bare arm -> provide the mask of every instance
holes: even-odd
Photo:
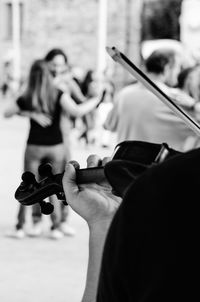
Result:
[[[21,116],[30,118],[34,120],[43,127],[46,127],[50,125],[52,121],[51,122],[51,118],[47,115],[42,113],[37,113],[33,111],[21,110],[18,105],[14,101],[4,112],[4,117],[6,118],[10,118],[14,116],[15,115],[19,115]]]
[[[5,118],[9,118],[15,116],[13,115],[19,114],[20,110],[20,109],[16,103],[14,102],[11,104],[10,104],[4,112],[3,115]]]
[[[71,79],[71,81],[69,83],[69,87],[72,97],[74,97],[76,101],[76,102],[80,104],[86,101],[86,97],[82,94],[82,92],[80,88],[76,82],[75,80]]]
[[[110,224],[115,213],[122,199],[115,196],[111,193],[111,188],[107,182],[99,184],[94,183],[86,185],[81,185],[77,186],[76,181],[76,175],[74,167],[70,164],[67,164],[65,172],[63,182],[64,189],[68,203],[81,217],[85,219],[89,227],[90,234],[89,237],[89,257],[85,290],[83,295],[82,302],[95,302],[96,298],[102,255],[105,241]],[[88,167],[98,166],[99,160],[97,156],[93,155],[88,158]],[[105,164],[106,160],[103,160],[103,165]]]
[[[68,93],[64,93],[61,98],[61,103],[62,109],[72,116],[76,117],[80,117],[88,113],[94,109],[96,109],[95,108],[99,102],[99,98],[98,97],[94,98],[92,98],[83,103],[77,105],[73,99],[72,99]]]
[[[87,276],[85,288],[82,300],[82,302],[95,302],[97,293],[101,264],[104,247],[106,237],[108,232],[109,226],[110,224],[105,222],[105,224],[100,224],[95,226],[90,229],[89,242],[89,258],[88,263]]]

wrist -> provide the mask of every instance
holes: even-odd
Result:
[[[94,236],[95,238],[102,239],[103,239],[103,241],[107,234],[111,223],[111,219],[107,219],[105,220],[97,221],[90,223],[88,223],[89,230],[90,232],[90,236]]]

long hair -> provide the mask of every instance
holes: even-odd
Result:
[[[31,67],[28,79],[27,87],[23,96],[27,102],[29,102],[31,109],[37,112],[41,112],[46,113],[52,115],[54,111],[57,95],[58,92],[53,83],[53,80],[46,63],[44,60],[35,60]]]
[[[89,87],[91,83],[93,80],[93,72],[92,70],[88,70],[86,73],[86,74],[82,82],[81,89],[84,96],[88,96],[89,91]]]
[[[64,60],[67,65],[68,62],[68,60],[67,56],[63,50],[59,48],[54,48],[50,50],[46,55],[44,59],[47,63],[48,62],[52,61],[55,57],[59,55],[63,56]]]

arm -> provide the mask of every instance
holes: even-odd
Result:
[[[81,90],[77,83],[76,84],[75,80],[71,79],[71,81],[69,83],[69,88],[72,96],[76,101],[76,102],[80,104],[86,101],[86,97],[83,95]]]
[[[15,116],[13,115],[19,114],[20,110],[20,109],[16,103],[17,102],[12,102],[14,103],[10,104],[4,112],[3,115],[5,118],[9,118]]]
[[[64,93],[61,98],[61,106],[64,111],[72,116],[76,117],[80,117],[88,113],[94,109],[95,109],[99,102],[99,98],[98,97],[89,99],[88,101],[77,105],[73,99],[71,98],[69,94],[65,93]]]
[[[77,186],[76,181],[76,175],[74,167],[69,163],[66,167],[63,179],[63,186],[68,203],[79,215],[85,219],[88,225],[90,233],[89,234],[89,257],[86,284],[82,302],[95,302],[98,284],[99,275],[103,250],[106,237],[111,221],[121,201],[121,198],[117,197],[112,194],[110,185],[106,182],[98,184],[94,183],[94,184],[81,185]],[[94,155],[88,158],[87,166],[90,167],[98,166],[100,159]],[[109,160],[104,158],[103,165]]]
[[[51,119],[49,116],[42,113],[37,113],[32,111],[22,110],[19,107],[16,102],[13,102],[4,112],[4,117],[7,118],[13,117],[15,115],[19,115],[25,117],[27,117],[34,120],[43,127],[46,127],[50,125],[51,123]]]
[[[114,103],[112,108],[111,109],[108,113],[106,117],[105,121],[103,125],[104,129],[108,130],[112,132],[116,132],[118,127],[119,120],[119,116],[118,111],[119,113],[118,105],[118,101],[114,101],[116,102]]]
[[[79,86],[75,80],[67,73],[64,73],[64,74],[57,76],[54,79],[54,83],[57,88],[64,92],[69,92],[73,99],[75,99],[76,103],[79,104],[83,103],[86,99],[87,98],[83,95],[81,90]]]
[[[105,224],[105,225],[96,226],[96,228],[94,228],[94,227],[90,229],[89,242],[89,256],[87,274],[86,283],[84,292],[82,300],[82,302],[95,302],[96,300],[97,291],[101,265],[102,258],[104,246],[109,224]]]
[[[11,104],[4,112],[4,116],[5,118],[9,118],[17,114],[18,115],[26,117],[31,118],[33,117],[34,119],[34,112],[21,110],[18,105],[15,102]]]
[[[39,125],[43,127],[47,127],[50,126],[52,122],[52,118],[47,114],[31,111],[23,111],[23,110],[18,113],[21,116],[27,117],[33,120],[39,124]]]

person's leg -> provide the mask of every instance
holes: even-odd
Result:
[[[61,202],[61,223],[65,223],[67,221],[69,213],[69,207],[65,205]]]
[[[55,239],[58,239],[65,235],[73,236],[75,233],[74,229],[68,225],[67,220],[68,220],[69,210],[68,206],[64,206],[62,202],[63,201],[58,200],[56,196],[54,195],[49,198],[51,203],[53,203],[54,207],[54,211],[51,215],[52,226],[51,227],[51,237]],[[60,173],[64,171],[65,163],[65,156],[64,149],[62,144],[55,146],[49,148],[48,159],[49,161],[52,165],[53,173],[55,174]]]
[[[50,197],[49,198],[50,202],[54,205],[54,210],[51,215],[51,219],[52,223],[51,230],[59,229],[61,221],[61,202],[57,199],[55,195],[54,195]]]
[[[70,160],[71,158],[71,153],[70,146],[69,148],[71,138],[70,136],[72,128],[71,122],[67,115],[63,113],[61,116],[60,126],[61,128],[63,138],[64,150],[64,154],[65,160],[66,162]]]
[[[26,210],[26,206],[24,206],[20,204],[18,209],[17,220],[16,226],[16,230],[22,230],[24,226],[25,222]],[[27,163],[29,155],[28,153],[27,155],[27,146],[26,148],[24,158],[24,171],[28,170],[27,169]]]
[[[24,231],[24,227],[26,220],[26,213],[27,211],[26,206],[24,206],[20,204],[19,207],[17,215],[17,220],[15,228],[16,228],[16,235],[15,237],[19,238],[23,238],[25,235]],[[24,171],[30,171],[35,174],[36,173],[37,175],[38,159],[37,161],[33,160],[33,150],[28,146],[27,146],[25,151],[24,160]],[[39,210],[37,213],[37,216],[39,216]],[[40,221],[41,219],[41,213],[40,215]],[[38,154],[37,152],[36,154]]]
[[[70,226],[69,221],[69,217],[70,209],[69,207],[65,205],[61,202],[61,219],[60,228],[64,235],[69,236],[74,236],[76,233],[73,227]]]
[[[37,224],[37,223],[41,222],[41,217],[42,217],[40,205],[37,203],[38,204],[34,204],[32,207],[32,216],[33,224]]]
[[[45,153],[45,152],[44,148],[39,146],[30,145],[26,147],[25,157],[24,170],[32,172],[35,176],[37,180],[39,180],[38,169],[38,168]],[[32,215],[32,220],[33,226],[29,233],[30,236],[37,236],[41,235],[42,231],[41,223],[42,217],[40,206],[38,203],[37,203],[32,206],[31,205]]]
[[[52,170],[53,174],[57,174],[63,172],[64,170],[65,163],[65,159],[64,146],[61,144],[58,145],[49,147],[48,150],[47,160],[52,166]],[[51,220],[52,224],[51,229],[51,237],[54,239],[58,239],[64,236],[60,230],[61,220],[62,213],[61,212],[61,206],[62,202],[61,201],[57,199],[56,195],[54,195],[49,197],[50,202],[54,205],[54,210],[51,215]]]
[[[20,204],[18,210],[17,219],[16,230],[24,229],[23,228],[23,227],[25,223],[25,217],[26,211],[26,207]]]
[[[69,214],[70,210],[68,206],[64,205],[61,201],[54,198],[53,200],[54,204],[54,208],[55,210],[53,214],[52,212],[52,220],[53,226],[57,229],[61,230],[64,235],[70,236],[74,236],[75,234],[75,229],[70,226],[68,222],[69,218]],[[55,157],[52,158],[53,162],[53,172],[56,173],[60,173],[64,171],[65,165],[65,161],[66,159],[64,155],[62,157],[63,151],[63,150],[62,146],[57,146],[56,148]]]
[[[24,226],[25,222],[26,208],[26,207],[20,204],[19,204],[17,216],[17,221],[15,227],[14,232],[12,232],[9,234],[8,235],[15,238],[19,239],[23,239],[25,236]]]

